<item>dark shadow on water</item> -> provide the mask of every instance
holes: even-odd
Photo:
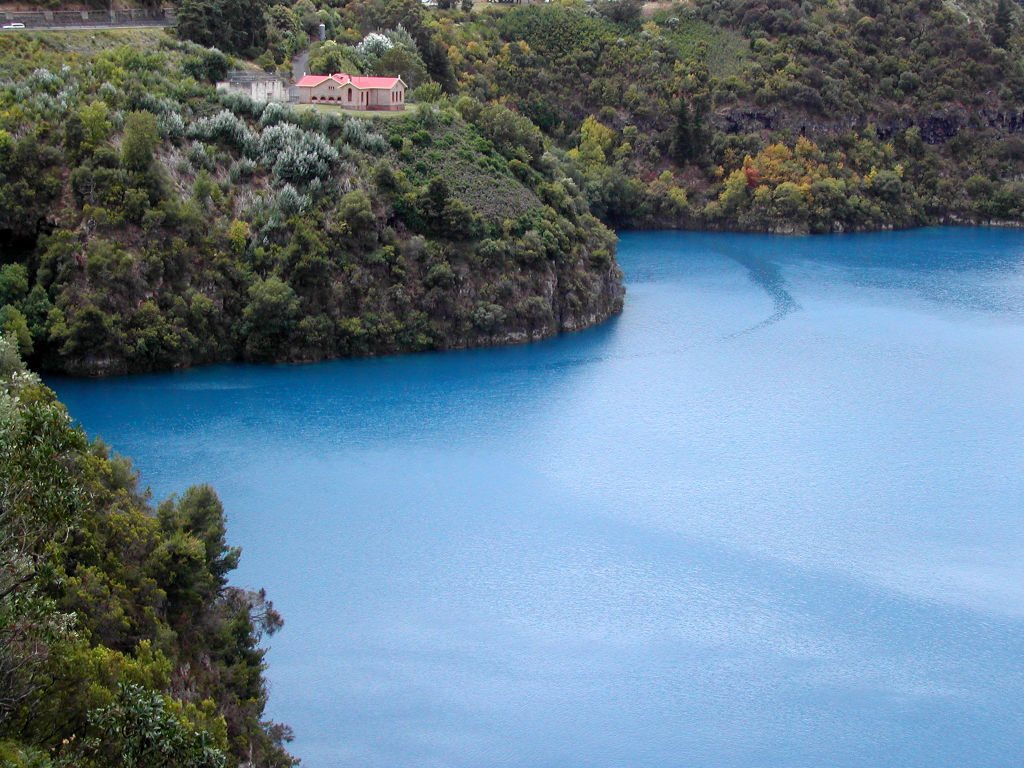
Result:
[[[779,322],[792,312],[802,309],[789,291],[787,283],[779,268],[775,263],[759,257],[748,251],[727,249],[720,252],[745,268],[751,281],[769,295],[773,302],[775,311],[768,317],[754,325],[726,335],[722,339],[731,339],[760,330]]]
[[[846,286],[914,295],[935,306],[1002,315],[1011,321],[1024,315],[1024,301],[1017,286],[1024,275],[1024,234],[1020,230],[979,227],[937,227],[904,231],[803,236],[695,232],[658,233],[622,232],[619,257],[628,281],[655,282],[671,278],[685,278],[691,263],[702,255],[713,254],[744,266],[752,282],[769,294],[775,305],[771,315],[756,325],[723,338],[728,339],[772,325],[801,308],[790,292],[794,289],[782,276],[788,274],[800,285],[809,270],[817,270],[816,282],[824,286]]]

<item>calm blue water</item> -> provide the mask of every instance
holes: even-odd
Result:
[[[288,367],[219,366],[171,374],[93,381],[50,380],[77,420],[134,459],[159,498],[202,480],[214,483],[228,510],[230,540],[245,549],[236,583],[266,587],[287,620],[269,655],[272,716],[295,726],[294,750],[310,768],[412,766],[549,768],[827,766],[1022,766],[1024,749],[1024,233],[991,230],[936,229],[905,233],[806,238],[648,233],[623,235],[619,253],[629,289],[624,315],[599,328],[528,346]]]

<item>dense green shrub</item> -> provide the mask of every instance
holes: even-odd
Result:
[[[260,638],[281,628],[282,620],[264,594],[227,586],[227,575],[237,564],[240,550],[227,546],[223,508],[210,486],[197,486],[151,510],[130,463],[73,425],[65,409],[20,361],[12,338],[0,336],[0,759],[7,765],[55,766],[75,765],[87,768],[163,764],[215,768],[247,762],[283,768],[294,763],[281,746],[288,729],[262,720],[266,694]]]

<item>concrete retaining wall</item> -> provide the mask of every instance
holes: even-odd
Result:
[[[97,10],[73,11],[0,11],[0,23],[22,22],[28,28],[41,28],[87,26],[166,26],[174,24],[176,19],[176,9],[172,7],[151,9]]]

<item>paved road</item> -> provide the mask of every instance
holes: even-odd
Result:
[[[298,87],[293,84],[299,81],[308,71],[309,54],[307,50],[303,50],[297,54],[292,63],[292,79],[293,83],[288,89],[290,103],[297,103],[299,99]]]
[[[308,72],[309,53],[308,50],[303,50],[297,54],[293,60],[292,71],[293,81],[296,82]]]
[[[24,29],[12,30],[0,30],[0,31],[13,34],[21,32],[48,31],[74,31],[78,30],[85,31],[149,28],[161,28],[174,25],[171,21],[164,20],[160,21],[143,22],[128,24],[91,24],[57,25],[50,26],[36,25],[28,26]]]

